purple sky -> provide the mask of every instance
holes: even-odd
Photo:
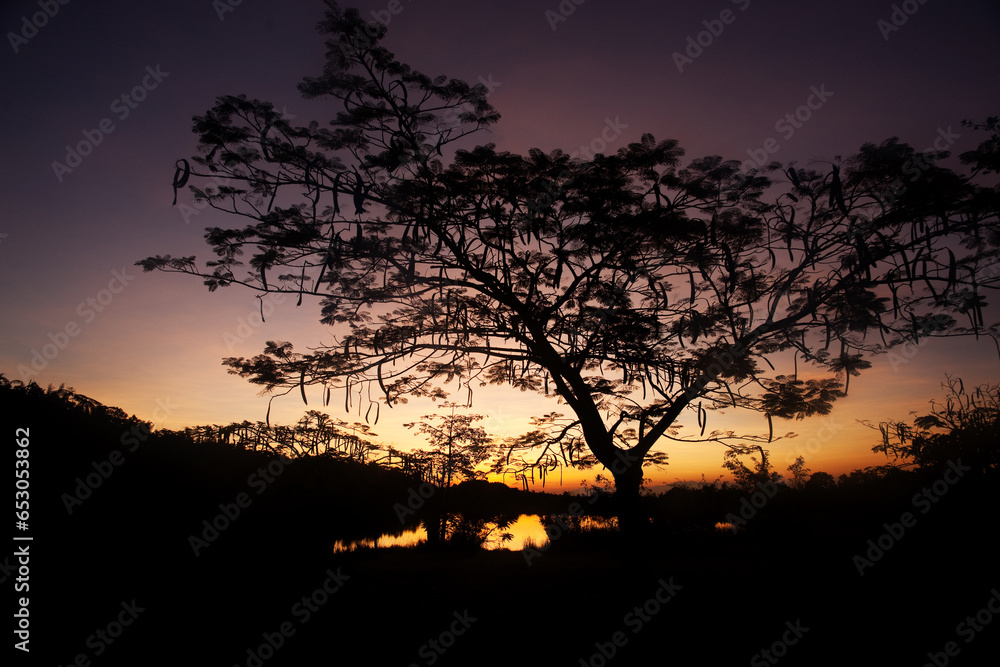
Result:
[[[332,118],[336,110],[327,102],[303,101],[295,88],[302,76],[319,74],[325,51],[314,26],[323,14],[323,3],[205,0],[130,2],[15,0],[3,4],[0,106],[5,131],[0,228],[0,371],[9,377],[67,386],[167,427],[263,418],[266,404],[246,382],[226,374],[221,357],[257,354],[266,339],[288,339],[303,348],[331,335],[317,324],[318,309],[280,302],[265,326],[250,326],[258,304],[252,293],[234,288],[211,294],[194,277],[141,273],[132,262],[153,254],[206,256],[202,228],[232,223],[220,214],[185,215],[170,203],[174,160],[196,152],[190,117],[208,110],[217,95],[242,93],[272,102],[302,122]],[[1000,4],[986,0],[886,2],[769,2],[754,0],[659,3],[554,0],[484,3],[401,0],[355,3],[365,16],[391,16],[387,45],[401,60],[426,73],[492,82],[492,102],[504,117],[485,140],[510,150],[594,147],[611,152],[646,133],[680,140],[690,159],[711,153],[744,160],[770,147],[769,159],[804,162],[853,154],[862,143],[897,136],[921,150],[948,135],[955,153],[973,149],[982,138],[959,123],[1000,113]],[[823,438],[819,422],[788,424],[801,438],[774,447],[782,459],[804,450],[811,467],[838,473],[878,461],[854,419],[904,418],[936,396],[946,371],[976,383],[995,380],[999,363],[991,341],[922,347],[908,364],[877,357],[872,371],[852,381],[851,396],[835,408],[836,437]],[[496,391],[475,408],[489,413],[492,429],[517,431],[523,416],[538,412],[538,397]],[[673,463],[662,479],[719,475],[722,447],[669,446]],[[278,401],[271,419],[294,422],[305,408],[292,396]],[[391,442],[408,443],[407,431],[383,421],[376,430]],[[77,164],[66,152],[82,143],[97,143]],[[734,423],[760,433],[760,417],[751,415]],[[416,405],[398,423],[435,409],[428,403]],[[691,39],[703,43],[678,67]],[[331,405],[333,416],[351,418]]]

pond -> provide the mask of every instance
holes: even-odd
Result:
[[[576,517],[569,515],[556,515],[551,517],[534,514],[520,514],[516,520],[504,529],[498,529],[496,523],[487,523],[484,528],[490,532],[483,544],[484,549],[505,549],[513,551],[523,550],[527,546],[541,547],[549,541],[543,522],[558,519],[578,530],[585,531],[613,528],[617,527],[617,520],[598,517]],[[404,530],[398,533],[386,533],[376,538],[335,542],[333,548],[334,552],[352,551],[359,548],[387,548],[397,546],[410,547],[427,540],[427,529],[421,524],[417,529]],[[510,533],[512,537],[506,542],[499,537],[503,533]]]

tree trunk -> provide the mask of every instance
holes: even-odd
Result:
[[[427,534],[427,544],[434,546],[440,546],[445,540],[445,531],[447,519],[447,515],[436,511],[425,513],[423,521]]]
[[[643,476],[641,461],[626,465],[620,461],[611,467],[615,482],[614,506],[617,514],[620,531],[627,536],[638,536],[644,534],[649,526],[648,516],[641,503],[640,492]]]

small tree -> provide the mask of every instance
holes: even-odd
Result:
[[[798,456],[793,463],[786,468],[792,474],[792,479],[790,484],[793,488],[800,489],[804,487],[810,476],[810,469],[806,467],[804,457]]]
[[[697,415],[701,440],[730,441],[732,434],[705,431],[709,411],[729,407],[758,411],[766,417],[769,433],[748,440],[770,441],[774,420],[826,414],[852,377],[871,365],[866,356],[920,337],[993,334],[983,320],[984,292],[1000,285],[1000,276],[983,270],[997,261],[1000,237],[995,193],[937,164],[946,152],[919,153],[896,139],[864,145],[856,156],[803,168],[776,164],[743,173],[740,162],[712,155],[682,163],[679,142],[645,135],[613,154],[578,160],[561,151],[512,154],[490,144],[456,152],[455,142],[498,121],[485,86],[415,72],[380,45],[386,28],[331,4],[320,29],[330,37],[324,72],[299,84],[304,96],[333,98],[343,106],[330,126],[294,126],[268,103],[229,95],[195,122],[201,156],[178,162],[175,190],[198,178],[217,185],[191,188],[197,201],[251,222],[235,229],[210,228],[205,236],[217,256],[200,269],[192,257],[157,256],[138,262],[144,268],[202,276],[210,290],[239,283],[261,293],[282,292],[321,299],[321,322],[339,328],[335,343],[301,354],[290,343],[270,341],[259,356],[224,360],[231,371],[274,392],[320,386],[327,401],[331,391],[375,387],[388,408],[411,397],[445,396],[441,384],[457,383],[471,401],[474,386],[498,383],[565,402],[573,423],[566,436],[578,438],[613,476],[624,513],[636,518],[644,465],[686,414]],[[769,357],[785,353],[795,365],[791,373],[776,373]]]
[[[472,425],[485,417],[481,415],[455,414],[457,403],[445,403],[442,407],[451,409],[450,414],[437,414],[423,416],[421,422],[403,424],[406,428],[416,429],[416,433],[426,436],[434,451],[433,459],[437,473],[437,484],[443,487],[450,487],[456,477],[468,480],[485,478],[485,472],[476,468],[493,454],[495,447],[494,439],[483,427]]]

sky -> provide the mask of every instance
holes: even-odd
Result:
[[[303,101],[295,85],[322,70],[323,39],[315,29],[325,7],[319,0],[152,0],[145,2],[7,0],[0,10],[0,116],[4,127],[0,228],[0,371],[9,378],[67,387],[167,428],[263,419],[268,405],[255,386],[225,372],[221,358],[257,354],[267,340],[290,340],[300,349],[332,339],[333,332],[319,324],[318,305],[268,296],[263,324],[254,293],[234,287],[210,293],[196,277],[141,271],[133,262],[157,254],[207,256],[203,228],[234,224],[224,214],[182,207],[192,203],[188,192],[172,207],[174,161],[197,154],[191,119],[209,109],[218,95],[241,94],[272,102],[295,122],[328,121],[337,111],[328,101]],[[421,0],[354,2],[365,17],[389,23],[385,46],[417,70],[487,84],[502,121],[477,140],[523,154],[530,148],[612,152],[645,134],[679,140],[689,159],[716,153],[732,160],[771,159],[800,164],[856,153],[861,145],[895,136],[921,150],[944,141],[955,154],[974,148],[984,137],[961,126],[962,119],[982,120],[1000,111],[1000,5],[991,0],[905,2],[716,0],[681,3],[527,0],[487,3]],[[775,433],[798,433],[769,447],[779,473],[800,453],[810,468],[837,474],[885,461],[870,451],[878,437],[858,420],[906,419],[911,411],[925,411],[948,372],[972,384],[995,382],[1000,365],[993,341],[964,339],[930,342],[897,355],[876,357],[829,416],[776,424]],[[561,409],[537,395],[494,387],[477,393],[473,409],[493,434],[523,433],[528,416]],[[656,483],[720,477],[724,448],[719,444],[663,444],[671,465],[646,474]],[[405,449],[422,443],[400,425],[439,408],[430,401],[416,401],[381,414],[379,440]],[[274,400],[271,423],[292,423],[320,402],[318,392],[306,408],[295,394]],[[758,435],[767,431],[762,415],[712,415],[710,425]],[[331,403],[327,412],[348,422],[362,419]],[[571,487],[595,471],[565,477]]]

